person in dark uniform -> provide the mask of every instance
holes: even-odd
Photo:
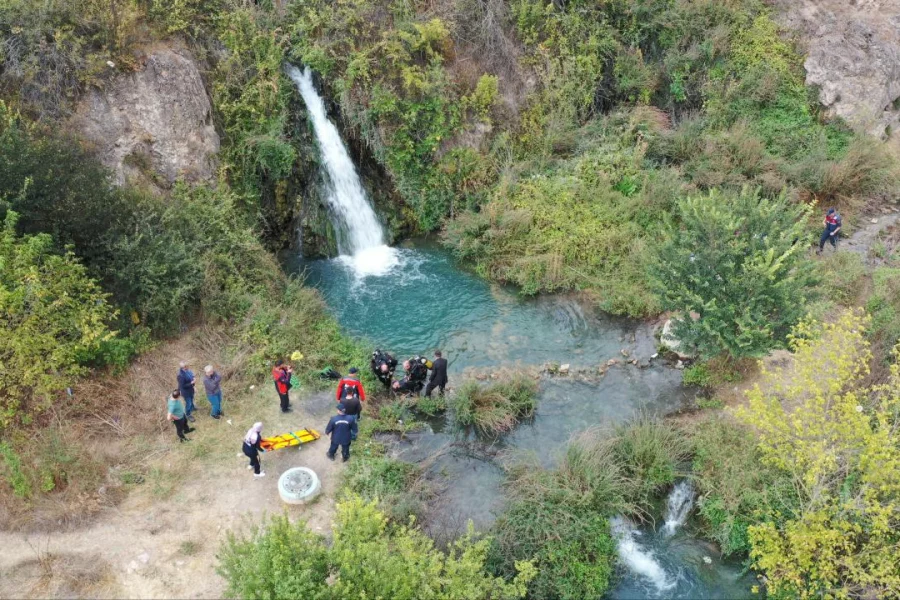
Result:
[[[345,408],[345,414],[348,416],[354,416],[358,422],[361,417],[361,403],[359,398],[354,389],[348,390],[342,403]]]
[[[405,361],[403,365],[406,372],[405,383],[403,387],[411,387],[411,393],[420,394],[426,383],[428,376],[428,371],[432,366],[432,362],[423,357],[416,356]]]
[[[386,352],[376,349],[373,353],[372,358],[370,362],[370,366],[373,373],[386,388],[390,388],[394,372],[395,372],[398,362],[393,356]]]
[[[447,369],[447,360],[443,358],[441,350],[436,350],[429,382],[425,390],[425,396],[429,398],[431,393],[435,388],[439,388],[439,393],[442,397],[445,392],[445,387],[448,382]]]
[[[402,379],[394,381],[392,384],[392,390],[395,394],[406,395],[410,395],[417,392],[421,388],[414,382],[409,379],[409,377],[403,377]]]
[[[337,406],[338,414],[331,418],[326,427],[325,431],[326,435],[331,435],[331,445],[326,455],[330,460],[334,460],[338,445],[342,450],[343,462],[348,462],[350,455],[350,445],[358,430],[356,418],[345,414],[345,406],[340,403]]]

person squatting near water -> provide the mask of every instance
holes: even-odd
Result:
[[[835,251],[837,250],[837,243],[839,239],[839,235],[842,225],[842,219],[839,213],[833,208],[829,208],[826,213],[823,223],[824,229],[820,238],[819,247],[816,253],[820,254],[822,253],[826,242],[830,242]]]
[[[326,435],[331,435],[331,445],[325,456],[331,460],[335,460],[335,454],[339,446],[341,447],[343,462],[348,462],[350,455],[350,446],[358,431],[358,426],[356,417],[346,415],[346,407],[341,402],[337,406],[338,414],[332,417],[327,424],[325,431]]]
[[[284,360],[278,359],[275,363],[272,371],[272,375],[275,385],[275,387],[280,399],[280,407],[282,413],[287,413],[292,411],[290,403],[289,392],[292,386],[291,379],[293,372],[293,368],[289,365],[285,365]]]
[[[387,388],[391,388],[392,379],[397,366],[398,362],[393,356],[386,352],[376,349],[373,353],[370,363],[370,367],[373,373],[380,382]]]
[[[262,452],[266,452],[261,448],[262,435],[261,435],[263,423],[257,421],[248,431],[243,441],[242,451],[249,459],[248,469],[253,469],[255,478],[260,478],[265,476],[265,472],[261,470],[261,465],[259,455]]]
[[[184,405],[181,400],[181,394],[179,390],[174,390],[167,400],[167,419],[174,424],[179,441],[182,442],[190,441],[185,435],[192,432],[196,429],[189,427]]]
[[[398,381],[394,381],[392,385],[392,390],[395,394],[408,395],[414,394],[418,396],[425,385],[428,375],[428,371],[433,365],[431,361],[423,357],[415,356],[403,362],[403,367],[406,373],[405,377]]]

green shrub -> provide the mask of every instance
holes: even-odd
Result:
[[[682,473],[684,465],[690,456],[690,446],[686,441],[683,433],[666,421],[643,414],[615,428],[615,437],[609,442],[612,446],[613,455],[622,475],[630,481],[631,487],[628,493],[629,501],[640,507],[649,507],[655,497],[673,483]]]
[[[760,197],[759,192],[746,189],[737,194],[716,192],[684,199],[678,206],[678,224],[667,227],[665,239],[657,246],[651,279],[666,308],[683,314],[698,313],[699,319],[681,318],[676,321],[674,335],[689,347],[695,348],[704,359],[722,354],[736,358],[760,356],[783,343],[791,327],[804,315],[804,301],[809,295],[813,276],[810,262],[805,258],[807,233],[804,220],[809,214],[810,207],[792,204],[783,196],[773,200]]]
[[[817,268],[820,274],[819,285],[823,297],[845,307],[850,307],[855,304],[860,293],[862,284],[866,274],[866,268],[861,255],[855,252],[836,252],[823,255],[817,261]]]
[[[872,292],[866,303],[866,311],[872,316],[872,324],[868,333],[873,345],[876,354],[885,365],[893,359],[891,350],[900,340],[900,280],[900,269],[892,267],[877,267],[872,274]]]
[[[443,598],[508,599],[524,597],[527,583],[536,575],[531,562],[523,561],[517,565],[517,572],[510,582],[487,575],[484,566],[489,540],[477,540],[472,531],[452,545],[448,554],[437,550],[430,539],[411,525],[391,527],[374,503],[366,503],[358,498],[350,498],[338,504],[332,545],[326,548],[322,538],[308,530],[305,523],[291,524],[285,516],[271,520],[265,530],[254,529],[248,539],[238,539],[231,534],[219,555],[219,571],[228,583],[227,595],[240,598],[275,598],[297,597],[327,599],[338,599],[352,596],[420,600]]]
[[[85,364],[95,356],[102,344],[115,336],[106,326],[115,316],[115,311],[107,302],[107,297],[71,252],[62,255],[54,254],[50,235],[18,236],[15,231],[18,214],[9,210],[0,237],[0,322],[5,333],[0,338],[0,431],[16,422],[27,424],[52,403],[58,393],[87,371]]]
[[[689,439],[694,451],[693,474],[701,499],[698,503],[698,510],[705,536],[719,544],[724,554],[747,554],[750,550],[748,526],[770,520],[782,520],[795,511],[791,481],[770,467],[762,464],[753,435],[744,428],[724,418],[712,416],[698,422],[691,428]]]
[[[449,402],[456,424],[465,427],[474,427],[483,434],[496,435],[510,431],[517,423],[533,415],[537,404],[536,398],[538,386],[532,379],[525,376],[518,376],[506,381],[502,381],[483,386],[474,381],[464,382],[456,391]]]
[[[706,387],[710,385],[712,380],[712,376],[709,371],[708,364],[704,362],[697,362],[685,368],[682,374],[682,381],[684,385],[694,385],[702,387]]]

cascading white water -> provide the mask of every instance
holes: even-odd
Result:
[[[635,538],[641,534],[632,522],[618,515],[610,520],[610,524],[613,535],[617,542],[617,552],[621,560],[631,571],[647,580],[660,592],[672,589],[677,583],[676,578],[671,578],[657,560],[653,553],[639,544]]]
[[[338,249],[344,262],[353,267],[359,276],[384,274],[398,262],[396,251],[385,244],[383,230],[369,202],[354,165],[336,127],[328,118],[324,103],[314,86],[310,69],[306,67],[303,71],[289,64],[286,71],[297,87],[307,107],[326,171],[326,200],[329,206],[338,239]]]
[[[668,497],[663,532],[668,536],[673,535],[679,527],[684,524],[693,506],[694,500],[694,490],[691,481],[686,479],[681,481],[674,486]]]

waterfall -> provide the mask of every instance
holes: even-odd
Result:
[[[336,127],[328,118],[324,103],[314,86],[310,69],[306,67],[303,71],[289,64],[286,71],[297,87],[307,107],[321,154],[326,183],[325,195],[337,236],[338,247],[342,261],[354,268],[359,276],[384,274],[398,262],[396,252],[384,243],[384,233],[362,185],[354,165]]]
[[[667,536],[673,535],[678,528],[684,524],[693,506],[694,498],[694,490],[690,480],[682,480],[674,486],[668,497],[663,530]]]
[[[638,543],[636,538],[641,534],[634,525],[623,517],[615,517],[610,520],[611,530],[617,542],[617,552],[622,563],[636,574],[647,580],[660,592],[671,589],[678,583],[674,578],[670,578],[668,574],[658,561],[653,553]]]

